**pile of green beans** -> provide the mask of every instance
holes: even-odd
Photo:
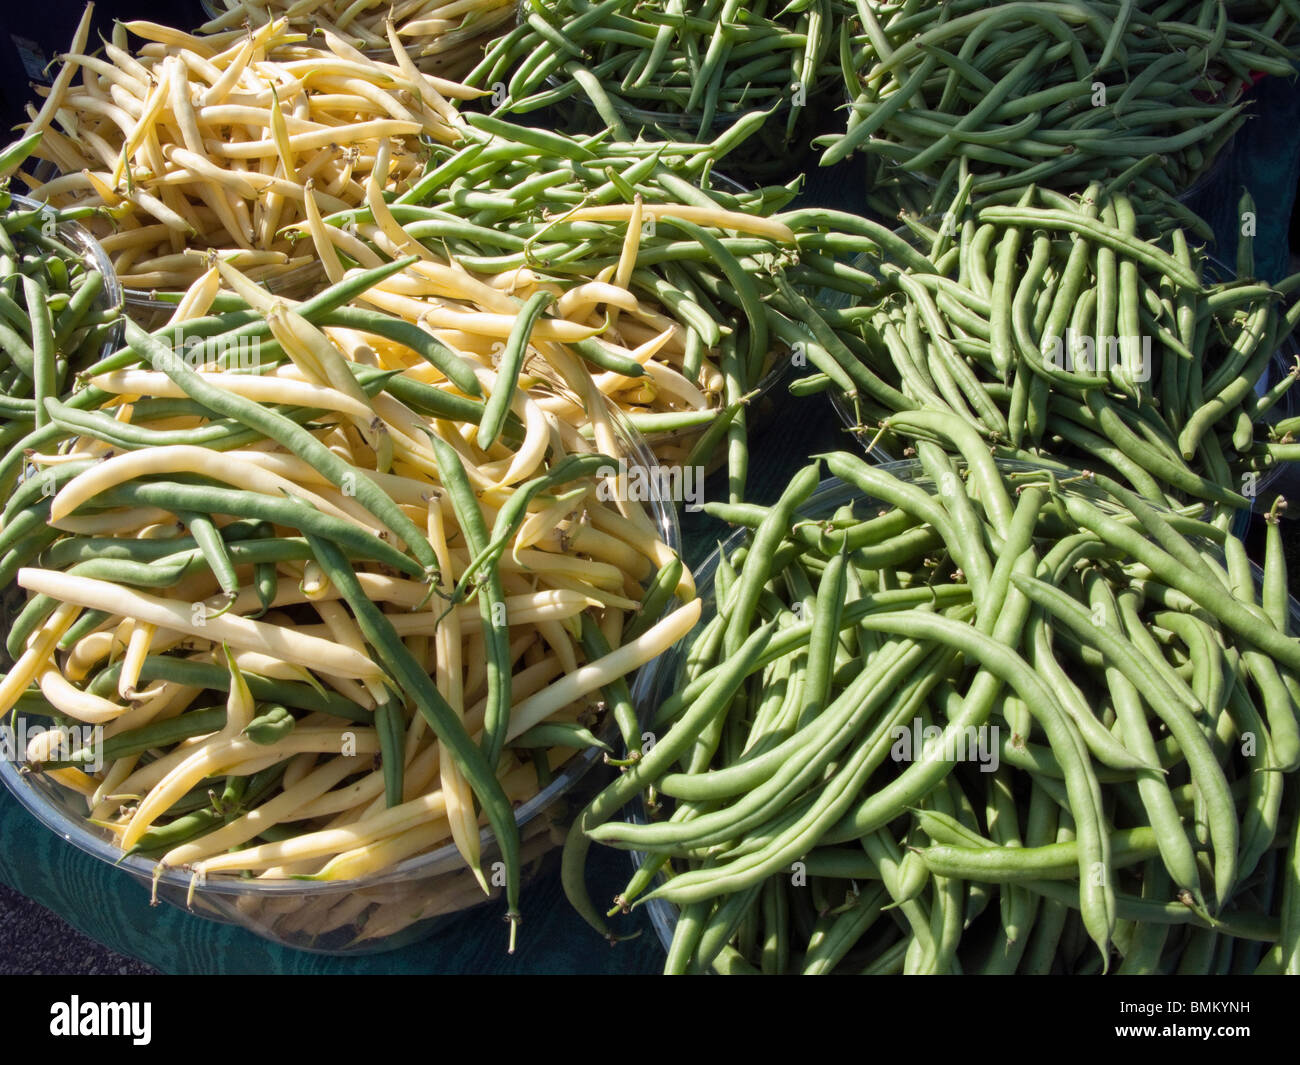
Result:
[[[86,213],[29,205],[14,200],[8,188],[8,177],[27,160],[42,138],[38,133],[0,149],[0,309],[0,449],[6,450],[49,422],[43,400],[61,397],[71,390],[76,373],[96,359],[120,332],[120,294],[114,303],[114,287],[95,266],[82,239],[90,236],[73,224]],[[7,628],[17,598],[7,586],[0,587],[0,622]]]
[[[794,240],[804,223],[777,213],[795,196],[795,187],[771,186],[749,191],[709,171],[726,146],[610,141],[602,137],[571,137],[469,112],[463,142],[455,148],[433,147],[426,175],[390,205],[391,214],[411,240],[483,280],[507,279],[509,291],[525,296],[532,285],[559,296],[589,281],[609,282],[625,262],[630,235],[637,244],[626,288],[685,344],[671,367],[708,398],[708,410],[689,409],[660,398],[669,393],[625,357],[612,357],[608,344],[622,336],[616,327],[568,348],[593,369],[634,377],[644,387],[620,390],[612,397],[664,463],[708,466],[726,447],[731,497],[744,499],[748,434],[756,394],[772,385],[788,362],[792,326],[774,322],[767,302],[778,296],[774,268],[798,257]],[[329,216],[325,222],[368,239],[378,237],[368,208]],[[629,218],[573,218],[576,212],[635,205],[643,217],[640,235],[629,234]],[[556,370],[542,358],[529,358],[528,373],[553,380]],[[705,214],[696,221],[672,215],[675,205]],[[822,280],[812,276],[805,287],[810,293]]]
[[[713,171],[728,150],[726,140],[700,144],[610,140],[607,136],[576,136],[540,130],[490,116],[466,113],[463,142],[453,147],[432,146],[425,174],[392,204],[393,214],[410,236],[434,250],[447,250],[466,268],[483,274],[529,267],[562,277],[588,277],[617,264],[626,227],[567,221],[565,215],[580,209],[631,203],[638,198],[646,205],[681,205],[743,212],[758,218],[770,217],[794,199],[800,182],[750,190]],[[663,274],[663,263],[690,262],[708,268],[711,259],[682,234],[646,225],[642,247],[655,250],[647,266]],[[370,221],[369,212],[361,209],[325,219],[337,226]]]
[[[47,420],[43,399],[67,394],[77,373],[96,360],[120,332],[121,306],[113,303],[113,285],[76,242],[89,235],[69,227],[83,212],[53,210],[40,205],[28,206],[14,200],[7,191],[0,191],[0,442],[6,445]]]
[[[707,139],[742,114],[761,112],[773,117],[763,146],[780,151],[790,145],[816,89],[835,77],[834,65],[851,6],[846,0],[765,0],[744,4],[736,0],[709,0],[697,5],[679,0],[523,0],[519,25],[494,43],[466,82],[494,92],[492,103],[503,111],[526,112],[574,98],[586,101],[608,128],[623,136],[650,129],[670,140],[694,136]]]
[[[1296,871],[1296,770],[1300,765],[1300,642],[1274,525],[1261,578],[1225,528],[1153,507],[1114,482],[1061,478],[1045,468],[997,462],[948,415],[934,425],[949,447],[919,441],[917,461],[876,468],[845,452],[825,455],[797,474],[771,508],[709,503],[709,512],[744,529],[720,549],[711,583],[716,609],[647,695],[644,729],[655,738],[580,815],[562,864],[566,892],[593,927],[616,939],[604,918],[657,899],[676,908],[667,972],[802,973],[1296,972],[1300,964]],[[589,896],[582,875],[592,841],[636,853],[639,867],[606,916]],[[646,814],[630,822],[613,819],[628,803]],[[840,481],[820,482],[823,466]]]
[[[745,127],[701,143],[612,138],[608,133],[586,136],[538,129],[497,117],[465,112],[462,140],[455,146],[431,145],[425,173],[393,202],[395,207],[437,209],[430,216],[397,214],[401,224],[424,222],[411,235],[453,249],[461,247],[475,269],[518,266],[519,260],[503,253],[528,247],[525,264],[577,272],[585,266],[580,256],[547,255],[545,239],[567,210],[631,202],[639,195],[647,203],[681,203],[741,210],[764,218],[793,200],[801,183],[748,189],[724,177],[713,181],[710,176],[728,155],[732,138],[747,135]],[[367,213],[362,209],[331,216],[329,221],[367,220]],[[598,255],[598,268],[613,261],[608,245]],[[477,260],[472,256],[485,257],[494,240],[501,258]],[[588,257],[601,249],[582,249]]]
[[[892,254],[875,269],[880,282],[842,308],[821,312],[839,361],[828,373],[801,384],[803,388],[835,387],[845,395],[864,440],[921,410],[954,413],[1003,457],[1062,460],[1109,473],[1156,502],[1198,499],[1243,509],[1262,492],[1261,477],[1287,453],[1269,449],[1263,427],[1296,375],[1267,380],[1274,355],[1300,319],[1300,307],[1283,302],[1300,286],[1300,275],[1271,287],[1254,279],[1250,241],[1242,240],[1235,279],[1214,279],[1215,268],[1178,228],[1159,240],[1148,240],[1150,203],[1095,183],[1077,198],[1037,188],[969,200],[970,180],[934,228],[912,222],[908,258]]]
[[[946,202],[958,182],[958,164],[964,160],[979,176],[979,192],[1022,188],[1031,181],[1068,191],[1125,170],[1154,155],[1160,158],[1137,179],[1144,188],[1177,195],[1194,181],[1248,116],[1240,97],[1259,73],[1290,78],[1297,55],[1297,7],[1290,3],[1222,3],[1209,0],[1136,4],[1131,0],[988,4],[978,0],[893,0],[887,4],[856,3],[865,31],[842,69],[852,107],[845,132],[829,138],[822,165],[830,165],[860,150],[870,155],[869,201],[875,210],[892,217],[901,202],[915,208]]]

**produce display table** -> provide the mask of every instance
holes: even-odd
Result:
[[[0,796],[0,881],[52,910],[91,938],[170,974],[225,973],[651,973],[662,963],[662,949],[642,911],[623,922],[642,934],[612,949],[584,924],[563,898],[555,863],[525,891],[519,951],[507,956],[499,902],[461,917],[433,937],[389,953],[347,958],[315,955],[278,948],[245,931],[193,917],[167,906],[150,907],[147,891],[128,876],[81,853],[43,829],[7,793]],[[1257,117],[1234,141],[1227,159],[1191,205],[1212,222],[1218,237],[1215,256],[1232,263],[1237,229],[1236,208],[1243,183],[1251,189],[1259,210],[1256,252],[1261,277],[1275,280],[1288,272],[1290,221],[1300,169],[1300,90],[1293,84],[1270,78],[1255,89]],[[852,446],[823,397],[798,400],[782,394],[777,427],[756,438],[751,464],[752,499],[766,502],[817,449]],[[852,210],[862,182],[849,172],[813,173],[802,199]],[[626,854],[595,846],[591,865],[593,898],[610,898],[624,884],[630,868]],[[719,528],[700,515],[684,515],[687,562],[698,563],[715,545]]]

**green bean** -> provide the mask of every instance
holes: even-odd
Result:
[[[795,509],[804,502],[816,487],[819,479],[819,466],[814,464],[803,471],[792,481],[756,532],[750,557],[755,563],[745,568],[736,592],[728,608],[728,618],[724,645],[727,654],[732,654],[743,644],[752,621],[760,590],[769,578],[770,570],[761,560],[766,560],[770,565],[770,556],[790,525]]]
[[[705,928],[710,907],[701,903],[685,907],[679,912],[665,964],[665,973],[681,975],[691,971],[691,965]]]
[[[762,885],[761,884],[733,896],[717,906],[701,934],[695,950],[694,964],[695,970],[702,971],[710,965],[734,935],[743,920],[752,911]],[[666,964],[665,973],[671,974],[672,970]]]
[[[97,631],[110,621],[112,615],[105,611],[87,610],[68,628],[58,643],[59,650],[69,650],[85,636]]]
[[[379,738],[381,767],[385,786],[385,800],[390,809],[403,803],[404,775],[404,752],[406,725],[401,703],[388,696],[377,704],[374,712],[375,726]]]
[[[760,899],[764,936],[761,953],[761,971],[768,976],[785,973],[789,960],[789,942],[786,930],[789,918],[785,887],[781,881],[774,879],[766,882],[763,886]]]
[[[257,433],[227,420],[213,420],[200,427],[167,433],[122,422],[102,411],[77,411],[51,397],[46,400],[45,406],[53,424],[65,433],[89,434],[116,447],[129,450],[145,447],[184,444],[209,447],[217,451],[226,451],[248,446],[264,438]],[[292,420],[305,422],[320,413],[308,410],[284,411]]]
[[[1246,810],[1241,823],[1241,838],[1238,879],[1243,882],[1254,873],[1261,859],[1273,843],[1279,830],[1279,818],[1285,781],[1273,749],[1272,740],[1246,690],[1244,683],[1238,682],[1230,693],[1229,706],[1236,732],[1241,739],[1243,752],[1251,751],[1247,761],[1250,771]]]
[[[713,262],[717,264],[736,291],[749,324],[748,337],[748,352],[746,363],[750,382],[756,382],[761,375],[763,361],[769,348],[766,316],[762,307],[760,291],[752,276],[719,240],[702,227],[667,213],[660,220],[677,228],[687,237],[696,241],[704,248]]]
[[[1203,906],[1192,844],[1187,838],[1168,788],[1161,773],[1149,771],[1138,774],[1137,786],[1145,812],[1153,827],[1157,829],[1161,859],[1177,885]],[[1124,672],[1109,663],[1104,674],[1117,716],[1117,726],[1126,745],[1145,760],[1158,766],[1160,760],[1142,708],[1138,689]],[[1119,607],[1104,580],[1094,574],[1085,578],[1093,619],[1120,632]]]
[[[19,514],[31,508],[38,510],[48,522],[50,502],[57,492],[74,477],[90,469],[94,463],[90,460],[78,460],[39,469],[34,467],[7,500],[4,507],[5,530],[0,533],[0,544],[6,549],[13,544],[7,535],[9,523]]]
[[[1235,599],[1224,589],[1207,584],[1204,579],[1140,536],[1104,515],[1090,504],[1078,497],[1069,497],[1064,501],[1067,509],[1080,525],[1090,530],[1107,542],[1122,548],[1136,561],[1148,567],[1156,577],[1185,594],[1243,640],[1279,660],[1292,672],[1300,670],[1300,644],[1283,635]]]
[[[811,637],[807,659],[807,669],[802,697],[804,702],[799,719],[801,723],[814,720],[826,705],[831,687],[832,675],[847,590],[848,570],[846,553],[841,552],[830,561],[816,594]]]
[[[634,617],[625,624],[622,638],[625,643],[637,638],[655,624],[676,593],[684,568],[681,558],[675,558],[658,570],[652,580]]]
[[[917,808],[913,812],[913,818],[922,831],[936,843],[965,848],[992,848],[998,846],[994,842],[963,823],[952,815],[936,809]]]
[[[414,577],[420,577],[424,572],[417,563],[384,540],[348,521],[323,513],[305,501],[292,498],[278,499],[252,492],[176,482],[132,482],[108,490],[95,497],[95,503],[101,507],[149,505],[171,510],[177,509],[198,514],[244,516],[300,530],[305,534],[314,533],[329,539],[354,557],[373,559]]]
[[[33,277],[23,274],[22,281],[32,327],[33,389],[36,404],[35,421],[37,430],[47,423],[48,417],[44,407],[46,397],[55,396],[58,392],[55,365],[55,340],[47,293]]]
[[[1086,397],[1087,406],[1105,435],[1121,450],[1162,481],[1193,496],[1232,506],[1245,506],[1243,498],[1232,490],[1194,472],[1179,459],[1158,450],[1143,440],[1126,425],[1116,406],[1096,391],[1089,391]]]
[[[1220,906],[1229,897],[1235,877],[1238,829],[1236,815],[1226,781],[1215,757],[1194,719],[1180,706],[1170,690],[1147,667],[1143,658],[1126,642],[1107,629],[1094,624],[1090,613],[1063,593],[1035,579],[1016,575],[1012,579],[1018,589],[1058,619],[1082,641],[1094,645],[1134,685],[1145,691],[1146,701],[1169,729],[1181,747],[1204,797],[1211,817],[1210,830],[1215,852],[1215,893]]]
[[[125,852],[126,856],[142,855],[159,856],[222,825],[224,821],[223,813],[209,807],[178,817],[164,825],[155,825],[142,834],[134,846]]]
[[[1094,243],[1108,248],[1196,292],[1202,288],[1199,279],[1172,256],[1158,248],[1084,216],[1051,209],[1029,209],[1009,207],[989,206],[979,211],[979,221],[1019,226],[1038,229],[1051,228],[1072,232]]]
[[[792,735],[773,748],[735,765],[705,774],[672,774],[663,778],[659,786],[665,794],[692,800],[720,798],[737,794],[768,778],[792,753],[807,741],[801,737]],[[732,666],[725,662],[704,674],[670,697],[653,720],[654,724],[674,718],[678,708],[688,706],[719,677],[728,673]],[[772,639],[769,649],[760,660],[760,664],[789,654],[808,638],[811,625],[789,627]],[[901,593],[883,593],[879,596],[866,598],[846,606],[842,621],[845,626],[856,625],[874,609],[890,609],[884,603]],[[916,602],[924,601],[912,594]]]
[[[260,703],[280,704],[320,713],[369,726],[373,720],[372,713],[339,694],[317,690],[307,684],[272,680],[249,673],[244,676],[252,695]],[[142,662],[140,676],[141,681],[159,680],[216,691],[229,691],[229,672],[218,665],[159,655],[148,655]],[[104,696],[115,691],[123,664],[118,660],[101,670],[87,688],[92,694]]]
[[[679,824],[633,825],[613,823],[591,829],[589,835],[595,840],[619,847],[656,850],[679,847],[702,848],[731,840],[767,820],[775,799],[787,794],[799,794],[828,767],[841,748],[893,693],[927,656],[925,647],[903,644],[891,658],[882,655],[877,668],[863,672],[824,713],[828,727],[811,733],[798,755],[786,758],[779,769],[754,787],[738,803]]]
[[[565,723],[544,723],[533,727],[509,742],[509,747],[526,749],[560,747],[568,747],[578,749],[593,747],[612,754],[612,748],[588,729],[581,726]]]
[[[28,159],[39,144],[44,132],[39,130],[23,137],[6,146],[0,153],[0,177],[7,179],[24,161]],[[9,207],[9,202],[5,201],[5,206]]]
[[[256,717],[251,720],[242,733],[259,745],[271,745],[290,734],[296,726],[296,720],[288,709],[277,704],[262,709]]]
[[[188,527],[208,566],[216,578],[223,593],[231,600],[239,593],[240,583],[224,540],[209,516],[197,513],[183,512],[177,515],[178,519]]]
[[[1013,507],[999,472],[990,457],[986,445],[969,425],[950,415],[927,411],[912,411],[893,415],[887,422],[890,428],[934,433],[957,450],[968,464],[971,476],[978,498],[992,525],[999,535],[1005,536],[1012,519]]]
[[[479,606],[489,667],[487,681],[487,702],[484,714],[483,748],[490,764],[495,765],[504,744],[510,701],[511,672],[508,643],[507,611],[499,569],[492,563],[480,585]],[[472,558],[479,558],[488,550],[488,533],[480,507],[460,458],[451,446],[430,434],[440,478],[447,492]]]
[[[104,275],[95,270],[83,275],[81,284],[77,287],[67,305],[59,313],[53,325],[53,343],[56,349],[62,349],[89,313],[103,289]]]
[[[1297,724],[1293,688],[1288,688],[1274,662],[1269,656],[1255,651],[1244,651],[1241,656],[1243,665],[1262,697],[1278,768],[1287,773],[1300,767],[1300,728]]]
[[[753,849],[738,857],[722,870],[693,870],[681,874],[644,898],[665,897],[678,902],[735,892],[785,866],[818,840],[833,835],[828,830],[847,813],[863,783],[887,755],[897,726],[916,711],[929,693],[930,685],[918,684],[892,698],[889,706],[868,737],[838,771],[823,794],[802,799],[776,821]]]
[[[1105,957],[1113,920],[1109,846],[1101,821],[1096,781],[1065,716],[1054,696],[1015,652],[970,628],[940,617],[914,614],[906,616],[886,615],[864,619],[863,626],[878,631],[935,639],[975,657],[980,663],[1024,698],[1047,734],[1066,771],[1066,780],[1080,835],[1078,862],[1085,909],[1084,916],[1090,934]],[[1011,580],[1023,595],[1031,580],[1013,572]]]
[[[404,374],[383,374],[383,390],[418,412],[436,417],[474,424],[478,424],[483,416],[484,404],[418,381]],[[357,367],[358,379],[364,391],[369,391],[370,386],[364,367]]]
[[[126,327],[127,342],[165,373],[189,396],[220,415],[231,417],[272,439],[312,465],[337,487],[350,493],[401,539],[430,576],[438,573],[436,555],[424,534],[367,474],[341,459],[308,432],[290,420],[213,384],[172,356],[169,350],[128,320]]]
[[[884,887],[880,886],[864,891],[855,898],[851,907],[838,916],[824,935],[816,936],[810,943],[804,959],[803,975],[820,975],[829,974],[862,936],[879,918],[887,896]]]
[[[1224,366],[1204,388],[1214,396],[1191,414],[1179,436],[1179,446],[1185,458],[1194,455],[1201,439],[1224,414],[1239,405],[1250,394],[1272,359],[1272,351],[1264,332],[1269,314],[1269,307],[1258,308],[1234,345]],[[1226,373],[1227,381],[1221,380],[1221,375]]]
[[[461,391],[472,397],[481,396],[481,390],[477,378],[467,363],[434,337],[414,324],[386,315],[345,306],[335,306],[319,314],[315,322],[323,326],[340,326],[376,335],[407,347],[437,369]],[[305,316],[307,305],[303,304],[297,311]]]
[[[1151,975],[1158,972],[1161,957],[1169,936],[1168,924],[1140,922],[1136,925],[1133,937],[1118,972],[1122,975]],[[1168,879],[1161,864],[1150,860],[1144,867],[1142,878],[1142,899],[1159,899],[1167,893]]]
[[[1289,634],[1291,621],[1288,588],[1288,581],[1281,526],[1281,512],[1287,504],[1279,498],[1265,515],[1266,546],[1262,590],[1262,606],[1270,621],[1279,632],[1285,635]]]
[[[624,678],[620,677],[609,682],[603,690],[608,707],[619,729],[629,758],[639,756],[641,748],[641,737],[636,708]],[[584,614],[582,619],[581,642],[588,661],[594,661],[612,652],[599,627],[590,615]],[[535,726],[530,732],[534,732],[546,726]],[[628,642],[625,634],[623,642]]]
[[[1081,738],[1098,762],[1115,769],[1146,770],[1158,770],[1158,763],[1152,756],[1143,757],[1134,753],[1112,735],[1094,716],[1082,694],[1056,659],[1053,652],[1051,627],[1041,612],[1036,612],[1031,628],[1030,661],[1060,695],[1062,705],[1078,730]]]
[[[221,706],[198,710],[190,710],[177,717],[127,730],[102,741],[96,746],[83,747],[73,751],[61,762],[45,762],[45,768],[101,763],[107,764],[122,758],[140,754],[155,748],[167,747],[187,739],[219,731],[226,722],[226,708]]]
[[[497,383],[484,410],[483,418],[478,427],[477,443],[486,451],[499,435],[518,383],[519,375],[534,326],[545,310],[554,300],[553,293],[542,291],[529,298],[520,310],[497,367]]]
[[[1270,917],[1247,912],[1238,912],[1229,917],[1204,915],[1178,901],[1149,900],[1124,893],[1116,893],[1116,911],[1120,919],[1144,923],[1171,925],[1187,924],[1210,929],[1242,939],[1275,942],[1279,934],[1278,920]],[[1060,901],[1074,909],[1080,904],[1074,886],[1057,881],[1037,880],[1022,882],[1024,887],[1048,898]]]
[[[414,702],[442,744],[444,752],[453,758],[481,803],[496,836],[506,867],[507,919],[511,926],[510,948],[513,952],[518,915],[519,867],[519,837],[512,807],[495,775],[494,766],[473,742],[456,713],[443,699],[426,672],[414,658],[381,610],[368,599],[347,559],[331,541],[308,536],[318,562],[349,605],[367,642],[377,651],[401,688]]]
[[[756,628],[735,655],[727,656],[726,673],[717,677],[667,733],[656,742],[646,754],[596,797],[579,813],[574,828],[567,836],[562,857],[561,878],[567,898],[583,918],[604,937],[616,939],[606,926],[603,917],[592,903],[585,884],[584,861],[591,842],[587,834],[623,806],[647,783],[657,780],[687,751],[697,730],[722,711],[772,637],[774,626],[769,623]]]
[[[1078,874],[1079,843],[1072,842],[1033,847],[1013,847],[967,848],[935,843],[919,852],[933,875],[1006,883],[1030,879],[1047,879],[1068,880]],[[1111,860],[1114,868],[1120,868],[1145,861],[1159,853],[1154,830],[1146,828],[1115,831],[1111,836]]]
[[[791,305],[793,312],[808,328],[822,351],[829,353],[834,363],[859,391],[892,409],[908,409],[915,406],[907,397],[885,382],[855,358],[825,322],[819,311],[798,293],[778,274],[775,279],[782,296]],[[805,343],[809,358],[813,359],[813,349]],[[828,372],[824,365],[818,364],[818,368]]]

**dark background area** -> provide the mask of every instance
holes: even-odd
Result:
[[[51,80],[43,72],[57,53],[68,48],[84,8],[78,0],[6,0],[0,7],[0,115],[4,116],[6,130],[23,119],[24,105],[34,98],[30,90],[30,82]],[[108,38],[114,20],[146,20],[184,28],[199,26],[207,19],[198,0],[97,0],[90,42],[97,42],[100,36]]]
[[[155,970],[135,960],[108,950],[71,929],[53,913],[0,885],[0,975],[140,975],[155,974]]]

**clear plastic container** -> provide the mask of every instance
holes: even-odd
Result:
[[[759,182],[789,178],[808,170],[815,155],[811,142],[815,135],[831,130],[839,75],[834,74],[807,88],[806,97],[798,108],[791,97],[775,107],[770,99],[759,105],[716,114],[706,127],[701,125],[701,113],[639,106],[620,95],[616,86],[605,86],[612,105],[632,140],[646,139],[680,143],[711,143],[746,116],[772,109],[760,128],[725,157],[725,166],[734,177]],[[572,134],[597,134],[606,130],[607,124],[588,95],[570,79],[556,73],[545,79],[546,91],[567,90],[565,98],[545,107],[554,127]],[[523,0],[516,7],[518,21],[527,5]]]
[[[652,720],[658,707],[674,692],[682,688],[682,672],[693,641],[690,637],[664,654],[637,676],[631,694],[645,722]],[[824,520],[841,508],[852,504],[858,517],[866,518],[885,505],[837,478],[826,478],[797,513],[801,519]],[[695,571],[698,594],[703,604],[702,618],[694,631],[698,636],[716,613],[715,576],[720,559],[729,556],[752,535],[749,529],[736,529]],[[662,899],[652,899],[642,904],[666,953],[669,949],[677,922],[678,907]],[[1075,472],[1067,468],[999,458],[996,465],[1010,478],[1032,481],[1047,473]],[[885,463],[882,468],[900,479],[936,494],[936,487],[917,459]],[[1086,497],[1105,513],[1120,514],[1124,511],[1101,490],[1085,481],[1059,488],[1063,493]],[[635,824],[649,823],[643,801],[639,798],[621,813]],[[1293,627],[1300,626],[1300,603],[1293,597],[1290,602]],[[638,869],[646,857],[643,853],[631,852],[631,870]],[[1251,563],[1257,587],[1262,586],[1263,570]],[[1207,549],[1216,550],[1210,541],[1197,542]],[[654,880],[656,887],[666,879],[662,874]]]
[[[1176,195],[1176,199],[1184,205],[1191,206],[1204,192],[1215,184],[1226,168],[1235,138],[1240,129],[1234,131],[1227,141],[1215,151],[1207,165],[1187,183],[1186,187]]]
[[[630,692],[644,723],[652,720],[657,709],[671,694],[681,688],[682,671],[694,641],[693,636],[674,647],[638,674]],[[797,513],[801,519],[823,520],[845,505],[862,506],[864,513],[876,502],[837,478],[826,478]],[[715,576],[720,559],[729,556],[752,535],[749,529],[736,529],[694,571],[697,593],[703,604],[701,620],[693,633],[697,637],[717,611],[714,588]],[[677,918],[677,908],[666,900],[653,899],[643,905],[666,952],[669,948]],[[934,488],[917,459],[885,463],[882,468],[911,483]],[[999,460],[999,467],[1005,470],[1018,470],[1030,475],[1042,472],[1046,467],[1030,463]],[[643,802],[639,799],[623,812],[634,823],[643,824],[648,822]],[[632,869],[638,869],[645,857],[643,853],[631,852]]]
[[[184,293],[179,291],[140,289],[124,287],[117,275],[111,259],[86,227],[77,225],[86,238],[92,242],[97,266],[113,279],[114,290],[126,315],[144,330],[151,332],[165,325]],[[325,275],[319,260],[304,263],[277,273],[273,267],[264,266],[248,269],[247,274],[252,280],[261,282],[270,292],[295,299],[306,299],[316,291]],[[58,175],[58,169],[45,159],[37,164],[34,174],[39,181],[49,181]],[[13,199],[36,206],[36,201],[15,195]],[[116,346],[121,346],[119,333]]]
[[[935,209],[934,198],[940,181],[931,173],[904,170],[879,154],[858,149],[859,153],[867,156],[866,201],[869,213],[882,220],[893,220],[902,212],[923,216]],[[1203,157],[1202,165],[1188,176],[1173,199],[1187,206],[1216,181],[1225,167],[1235,138],[1249,118],[1239,118],[1200,146]],[[1241,89],[1230,98],[1223,97],[1218,103],[1226,109],[1239,103],[1246,92]],[[1044,184],[1067,192],[1076,187],[1080,189],[1087,183],[1080,179],[1057,187],[1049,178]],[[857,99],[845,85],[844,107],[851,111]],[[1002,171],[980,172],[980,178],[1005,176]],[[1100,173],[1102,159],[1097,159],[1097,180],[1105,180],[1108,175]],[[843,132],[843,125],[836,132]]]
[[[123,306],[123,293],[110,260],[101,245],[85,227],[76,222],[63,222],[56,227],[56,236],[64,244],[78,253],[85,266],[102,274],[105,282],[94,305],[95,309],[105,311]],[[14,586],[0,591],[0,631],[8,632],[12,618],[22,606],[22,592]],[[108,332],[99,352],[100,360],[121,348],[124,326],[120,318]],[[25,210],[41,209],[45,213],[55,213],[44,202],[16,193],[10,193],[11,206]],[[0,669],[7,670],[11,662],[6,650],[0,644]]]
[[[808,170],[816,154],[811,143],[821,119],[831,112],[828,95],[830,82],[811,89],[803,105],[797,108],[791,99],[774,108],[757,131],[724,157],[724,165],[731,174],[749,181],[767,182],[790,177]],[[631,139],[646,139],[700,144],[715,141],[743,118],[767,108],[755,108],[715,115],[707,127],[702,128],[699,114],[651,110],[633,105],[611,91],[610,100]],[[550,107],[558,119],[557,125],[570,134],[593,134],[603,132],[608,125],[586,93],[579,89]],[[547,79],[547,90],[557,90],[567,82],[554,75]]]
[[[0,778],[19,803],[46,827],[75,847],[134,878],[144,891],[156,890],[156,898],[206,918],[243,927],[270,941],[300,950],[331,954],[374,953],[393,949],[436,933],[446,922],[489,902],[452,843],[403,862],[389,870],[370,877],[334,883],[211,876],[191,891],[190,875],[179,869],[164,870],[155,881],[156,863],[143,857],[124,857],[110,833],[86,821],[84,799],[42,775],[23,771],[16,763],[0,758]],[[514,810],[523,842],[524,880],[536,875],[549,855],[563,840],[565,827],[580,805],[570,800],[602,758],[600,750],[580,751],[555,771],[552,782]],[[672,504],[656,496],[646,506],[659,537],[677,553],[682,549],[677,514]],[[638,435],[622,418],[614,418],[623,454],[617,456],[633,466],[650,467],[654,460]],[[483,868],[488,869],[500,854],[491,831],[485,828],[481,838]],[[617,730],[607,717],[597,733],[612,744]],[[494,886],[492,899],[498,899],[502,890]]]
[[[100,244],[86,227],[75,221],[60,223],[56,228],[56,234],[61,242],[78,252],[82,261],[87,268],[98,272],[104,276],[104,285],[94,305],[96,309],[107,311],[113,308],[121,308],[124,303],[124,294],[110,259]],[[101,357],[112,353],[121,347],[124,324],[119,320],[109,332],[101,349]],[[54,215],[55,211],[43,202],[12,192],[11,199],[13,204],[28,210],[41,209],[49,215]]]
[[[792,364],[790,358],[774,353],[770,353],[767,371],[752,391],[754,395],[745,408],[747,434],[751,440],[771,424],[779,405],[775,390],[791,373]],[[694,445],[708,429],[708,425],[666,432],[647,433],[645,437],[647,445],[660,463],[671,465],[683,463]],[[721,445],[705,465],[705,474],[709,475],[726,464],[726,447]]]
[[[167,324],[184,294],[179,291],[126,289],[124,295],[126,314],[145,331],[154,332]],[[325,278],[324,269],[319,262],[299,266],[280,274],[272,274],[259,281],[268,292],[291,299],[306,300],[321,288]],[[265,271],[253,270],[246,275],[258,282]]]
[[[468,27],[441,33],[405,37],[405,51],[422,73],[458,81],[473,68],[488,45],[515,23],[515,6],[507,0],[491,12],[477,11],[475,20]],[[209,21],[195,32],[217,33],[241,27],[245,16],[245,9],[236,3],[223,4],[215,0],[200,0],[200,6]],[[359,50],[370,59],[392,62],[393,54],[389,47],[362,46]],[[309,32],[314,26],[309,15],[294,20],[295,24]],[[277,17],[293,6],[288,0],[282,0],[276,6]],[[259,7],[267,10],[271,5],[262,2]],[[386,14],[389,9],[386,5],[382,9]],[[429,13],[436,17],[436,9]]]
[[[747,431],[751,436],[762,431],[771,420],[777,405],[773,394],[778,385],[787,378],[791,371],[791,359],[778,353],[779,344],[769,351],[763,374],[751,390],[754,394],[746,408]],[[645,444],[662,464],[672,465],[684,462],[692,447],[709,428],[706,426],[659,432],[644,433]],[[711,186],[730,195],[742,195],[753,190],[726,174],[714,172],[709,175]],[[706,464],[706,475],[725,464],[725,449],[719,448],[710,463]]]

